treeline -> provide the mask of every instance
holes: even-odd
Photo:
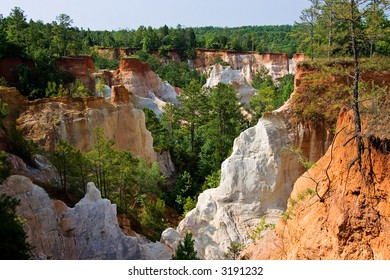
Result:
[[[295,52],[298,41],[290,36],[295,27],[289,25],[275,26],[250,26],[235,28],[206,27],[186,28],[179,25],[173,28],[165,25],[159,28],[141,26],[135,30],[123,29],[115,31],[93,31],[73,26],[73,21],[69,15],[61,14],[52,23],[43,23],[42,21],[26,20],[26,16],[21,8],[15,7],[7,17],[0,16],[0,36],[1,40],[0,51],[0,57],[9,56],[28,57],[35,58],[43,53],[48,56],[61,56],[83,54],[90,54],[93,47],[117,48],[132,48],[146,51],[159,50],[161,56],[166,55],[168,50],[176,50],[184,59],[194,57],[193,48],[199,48],[218,49],[244,51],[273,52],[285,52],[291,55]]]
[[[239,51],[255,51],[259,53],[287,53],[290,57],[297,52],[297,47],[300,43],[295,38],[291,36],[295,27],[291,25],[278,25],[276,26],[249,26],[229,28],[215,27],[200,27],[194,28],[197,40],[197,47],[201,48],[212,49],[234,50]]]
[[[296,24],[293,34],[299,42],[298,50],[309,54],[311,58],[324,57],[352,56],[354,50],[353,41],[357,43],[358,56],[362,57],[371,57],[374,55],[390,56],[390,22],[386,13],[389,8],[389,2],[386,0],[377,0],[373,1],[363,0],[349,1],[345,0],[341,1],[331,0],[309,0],[310,7],[302,11],[300,18],[301,22]],[[351,23],[353,23],[353,31],[351,28]]]
[[[73,26],[73,21],[69,15],[61,14],[51,23],[45,23],[31,20],[27,23],[26,16],[21,8],[15,7],[7,17],[0,16],[0,57],[9,56],[26,56],[34,58],[39,57],[42,53],[48,56],[59,56],[83,54],[91,54],[94,47],[117,48],[132,48],[147,51],[159,51],[161,56],[166,55],[168,50],[176,50],[184,59],[193,57],[195,48],[220,49],[226,50],[268,52],[281,52],[291,54],[298,52],[304,52],[321,55],[340,52],[340,47],[348,43],[347,33],[349,27],[335,16],[335,1],[323,0],[310,0],[311,7],[302,11],[301,22],[291,25],[269,26],[249,26],[229,28],[217,27],[184,27],[180,25],[173,27],[164,26],[156,28],[141,26],[135,30],[124,29],[113,31],[93,31]],[[390,23],[384,10],[379,10],[373,16],[362,18],[359,28],[365,29],[366,36],[363,49],[366,55],[376,53],[388,55],[390,47],[388,30]],[[377,30],[383,31],[378,35]]]

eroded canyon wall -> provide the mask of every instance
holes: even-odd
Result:
[[[266,67],[274,80],[278,79],[291,72],[289,67],[290,61],[287,54],[277,53],[259,54],[255,52],[247,52],[225,51],[195,49],[195,58],[192,62],[194,68],[201,71],[207,71],[208,67],[216,63],[214,62],[216,58],[220,58],[225,62],[229,64],[232,69],[240,71],[247,81],[250,84],[258,71],[262,66]]]
[[[9,126],[16,125],[17,130],[21,132],[23,136],[50,151],[54,150],[58,142],[62,139],[66,140],[84,152],[91,150],[94,144],[94,128],[99,127],[103,128],[107,137],[114,140],[116,148],[130,151],[136,156],[150,162],[155,162],[157,158],[153,148],[153,139],[145,124],[145,114],[140,110],[135,108],[131,102],[131,94],[122,86],[113,87],[112,102],[100,97],[78,98],[49,98],[30,102],[19,94],[15,88],[1,88],[0,95],[3,101],[8,103],[10,112],[5,122]]]
[[[270,232],[257,242],[244,251],[241,258],[250,259],[328,259],[334,260],[345,259],[361,260],[366,259],[390,259],[390,224],[388,220],[390,209],[389,194],[390,180],[388,175],[390,171],[389,131],[384,125],[379,135],[375,130],[367,129],[367,118],[363,124],[364,147],[361,170],[358,163],[351,165],[356,157],[356,143],[348,140],[352,137],[354,129],[354,120],[352,112],[343,109],[339,116],[337,127],[337,135],[333,144],[315,166],[302,175],[295,183],[288,208],[284,218],[280,220],[275,230]]]
[[[303,155],[315,162],[323,155],[330,144],[332,133],[325,123],[312,124],[306,123],[298,123],[294,121],[291,103],[287,102],[284,106],[277,110],[264,115],[257,125],[245,131],[235,140],[232,154],[222,165],[222,174],[220,184],[218,188],[205,191],[198,198],[198,202],[195,209],[188,213],[178,226],[177,233],[171,229],[163,234],[163,242],[173,247],[170,243],[172,233],[183,237],[187,231],[192,232],[195,240],[195,245],[201,257],[205,259],[221,259],[232,241],[247,244],[251,242],[249,235],[264,216],[268,222],[276,222],[281,213],[285,211],[288,199],[295,181],[305,170],[295,154],[291,152],[291,148],[302,149]]]
[[[92,182],[87,185],[85,197],[72,208],[67,207],[62,201],[50,199],[46,192],[40,187],[32,183],[28,178],[21,176],[12,176],[0,185],[0,192],[16,198],[20,200],[20,204],[17,208],[16,214],[25,221],[24,227],[28,237],[27,241],[34,247],[32,251],[35,259],[74,260],[101,260],[170,259],[173,251],[159,243],[152,243],[140,236],[126,236],[118,226],[116,206],[106,199],[102,199],[99,191]]]

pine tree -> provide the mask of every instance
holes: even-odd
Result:
[[[192,238],[192,233],[188,232],[187,232],[183,242],[179,242],[181,243],[177,247],[175,255],[172,258],[172,260],[200,260],[197,256],[197,252],[194,248],[194,241]]]
[[[20,219],[16,214],[16,208],[19,204],[19,200],[10,197],[4,194],[0,194],[0,229],[1,227],[0,236],[0,259],[5,260],[17,260],[30,259],[32,247],[26,240],[27,236],[23,228],[23,225]]]

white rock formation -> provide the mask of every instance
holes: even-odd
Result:
[[[154,93],[150,91],[147,97],[143,97],[136,95],[131,95],[131,101],[137,109],[144,110],[142,109],[147,108],[153,111],[157,117],[158,117],[163,113],[166,102],[163,101],[157,98]]]
[[[252,96],[254,96],[257,92],[257,90],[250,86],[245,77],[244,68],[240,70],[235,70],[230,67],[223,67],[222,65],[218,64],[211,67],[210,75],[206,82],[205,87],[214,87],[221,83],[232,85],[237,91],[237,98],[241,100],[243,103],[248,105]]]
[[[17,198],[22,203],[17,208],[17,215],[25,220],[25,227],[28,237],[28,242],[34,247],[33,252],[35,257],[39,259],[97,259],[108,260],[131,259],[171,259],[172,251],[161,243],[152,243],[139,236],[135,237],[125,236],[118,226],[116,214],[116,206],[106,199],[102,199],[100,193],[92,182],[88,184],[85,197],[72,208],[67,207],[63,202],[50,199],[44,190],[31,182],[28,178],[21,176],[10,176],[0,187],[0,192]]]
[[[192,63],[193,67],[200,71],[207,71],[208,67],[214,63],[217,56],[227,63],[235,70],[240,70],[247,81],[251,83],[253,78],[261,67],[266,67],[274,80],[276,80],[293,71],[289,69],[289,59],[287,54],[279,53],[260,54],[253,52],[218,51],[204,50],[197,49],[196,51],[196,56]]]
[[[275,223],[285,209],[294,182],[304,171],[293,154],[284,149],[296,145],[304,147],[307,154],[313,154],[311,150],[321,150],[328,136],[324,133],[321,137],[319,133],[311,128],[303,128],[303,132],[292,126],[288,121],[288,106],[283,109],[266,114],[257,125],[245,131],[235,140],[232,155],[223,162],[220,186],[215,189],[211,189],[200,194],[196,207],[180,222],[176,233],[171,229],[163,234],[163,241],[174,249],[176,244],[169,242],[177,232],[182,238],[188,230],[193,233],[196,248],[200,256],[205,259],[221,259],[231,242],[250,243],[249,234],[258,224],[264,215],[267,221]],[[320,132],[324,128],[318,127]]]

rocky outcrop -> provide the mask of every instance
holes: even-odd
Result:
[[[291,74],[295,74],[296,73],[298,69],[297,67],[299,62],[303,61],[308,59],[308,56],[306,54],[302,53],[297,53],[295,54],[294,54],[292,59],[290,59],[289,64],[289,71]]]
[[[124,58],[120,60],[120,66],[118,70],[113,73],[112,85],[123,85],[132,93],[137,96],[144,98],[151,98],[153,95],[163,102],[169,102],[177,105],[176,92],[174,88],[166,82],[162,82],[158,75],[152,71],[150,65],[146,63],[143,63],[137,59],[133,58]]]
[[[62,202],[57,200],[51,200],[42,188],[32,183],[28,178],[21,176],[10,176],[0,187],[0,192],[16,198],[20,200],[20,204],[17,208],[17,214],[25,221],[24,226],[28,237],[28,241],[33,247],[33,256],[38,259],[53,259],[60,260],[67,259],[71,260],[84,259],[109,260],[140,259],[169,259],[173,253],[170,249],[159,243],[151,243],[140,237],[125,236],[119,228],[116,216],[116,206],[106,199],[102,199],[100,193],[92,183],[88,183],[85,197],[71,209]]]
[[[91,75],[91,74],[95,72],[95,68],[92,57],[88,56],[75,56],[73,57],[62,57],[57,59],[55,63],[57,68],[62,71],[69,74],[75,79],[81,80],[88,89],[93,93],[95,89],[95,82]]]
[[[231,66],[225,67],[219,64],[212,66],[211,71],[207,80],[205,87],[215,87],[220,83],[229,84],[233,86],[237,92],[237,98],[244,104],[248,105],[251,99],[257,92],[257,90],[250,86],[246,79],[240,70],[235,70],[230,67]]]
[[[103,128],[107,137],[113,139],[117,148],[130,151],[136,156],[150,162],[156,162],[156,155],[153,148],[153,140],[150,133],[145,126],[145,114],[140,110],[135,108],[130,101],[130,94],[123,86],[113,87],[113,94],[111,98],[111,102],[107,102],[104,98],[99,97],[79,98],[75,99],[63,98],[49,98],[30,102],[28,108],[22,113],[16,122],[17,128],[24,136],[48,150],[53,151],[61,138],[72,144],[83,152],[91,150],[94,144],[94,128],[99,127]]]
[[[220,58],[227,63],[234,70],[240,70],[248,83],[251,83],[258,70],[264,65],[269,70],[269,74],[273,77],[274,80],[278,79],[289,73],[293,73],[291,68],[291,72],[289,66],[290,62],[287,54],[277,53],[259,54],[255,52],[220,51],[197,49],[195,51],[196,56],[192,63],[193,67],[198,70],[207,72],[208,67],[216,63],[214,62],[216,58]]]
[[[337,128],[338,134],[335,138],[334,143],[323,157],[309,170],[296,181],[284,219],[281,219],[275,230],[268,234],[254,245],[245,250],[242,257],[248,259],[386,259],[390,259],[390,224],[388,220],[390,209],[389,192],[390,180],[388,175],[390,171],[390,151],[385,142],[389,142],[389,131],[384,126],[380,138],[371,130],[364,129],[363,133],[367,136],[364,141],[365,148],[362,159],[362,168],[356,163],[351,166],[356,154],[356,145],[354,141],[348,141],[353,134],[353,113],[343,110],[339,116]]]
[[[47,186],[57,182],[59,180],[57,170],[53,165],[46,157],[39,155],[33,155],[31,159],[31,163],[34,167],[27,164],[19,157],[13,154],[7,154],[7,162],[11,165],[12,169],[11,174],[16,175],[21,175],[27,177],[36,184],[39,184],[43,186]]]
[[[22,66],[27,67],[34,70],[35,66],[34,62],[30,59],[14,57],[7,58],[3,57],[4,58],[0,58],[0,77],[4,77],[6,79],[7,83],[11,85],[15,85],[18,81],[19,79],[18,75],[17,68]]]

